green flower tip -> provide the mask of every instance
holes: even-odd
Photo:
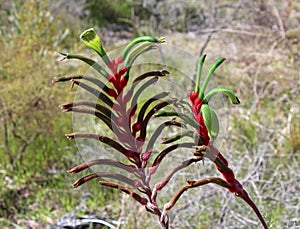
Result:
[[[166,39],[165,37],[161,37],[157,39],[159,43],[163,43],[167,40]]]
[[[80,36],[80,38],[84,41],[89,42],[94,40],[97,35],[95,32],[96,31],[92,28],[85,30]]]
[[[103,50],[101,41],[99,36],[98,36],[93,28],[92,28],[85,30],[80,36],[80,38],[84,43],[87,46],[97,52],[100,56],[104,56],[105,54],[104,50]]]

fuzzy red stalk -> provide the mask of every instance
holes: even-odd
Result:
[[[205,125],[203,117],[200,111],[202,104],[203,106],[203,102],[198,96],[198,92],[192,92],[189,96],[190,100],[192,104],[191,108],[194,119],[196,120],[200,127],[196,130],[200,136],[201,140],[203,145],[207,146],[209,144],[210,138],[208,134],[208,131]]]

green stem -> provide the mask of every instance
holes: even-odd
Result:
[[[206,77],[202,85],[200,90],[199,97],[202,101],[203,99],[205,90],[210,79],[214,72],[217,68],[219,66],[224,62],[225,58],[221,57],[217,59],[213,65],[209,70],[209,72],[208,72]]]
[[[127,56],[127,55],[131,48],[132,48],[137,44],[143,42],[150,42],[161,43],[165,41],[165,39],[163,38],[157,38],[150,36],[141,36],[143,37],[139,37],[130,42],[123,50],[121,54],[121,56],[124,60]]]
[[[202,69],[206,56],[207,55],[203,55],[199,58],[197,68],[197,75],[195,89],[194,91],[198,93],[199,93],[200,82],[201,78]]]

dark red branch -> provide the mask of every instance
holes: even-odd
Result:
[[[152,151],[154,145],[157,139],[163,130],[165,128],[169,126],[185,127],[186,126],[182,123],[178,122],[174,119],[170,120],[172,121],[167,121],[163,123],[158,126],[153,134],[152,134],[150,139],[149,140],[146,150],[146,152]]]
[[[110,107],[112,107],[114,103],[112,101],[108,96],[96,89],[82,82],[76,80],[72,80],[73,84],[75,84],[91,93],[92,94],[97,98],[101,100]]]
[[[109,159],[98,159],[83,163],[74,167],[68,171],[69,173],[73,174],[78,173],[92,166],[97,165],[107,165],[122,169],[130,173],[135,173],[136,171],[136,167],[132,165],[128,165],[121,163],[121,162]]]
[[[65,109],[64,108],[64,112],[68,112],[70,111],[80,113],[89,114],[94,116],[98,118],[104,122],[111,130],[117,134],[119,131],[117,130],[119,130],[117,126],[110,117],[108,117],[104,114],[95,110],[85,108],[77,107],[71,107],[73,108]]]
[[[132,131],[135,133],[141,129],[142,128],[142,124],[146,111],[152,103],[169,95],[169,93],[168,92],[165,92],[158,94],[149,99],[144,103],[139,112],[138,117],[136,122],[132,127]],[[134,109],[133,107],[132,109]]]
[[[146,88],[152,85],[156,82],[158,81],[158,77],[155,77],[150,79],[142,85],[133,96],[131,102],[131,106],[129,107],[133,108],[138,105],[137,104],[138,99],[142,92],[144,92]]]
[[[122,191],[130,196],[140,203],[140,204],[145,205],[149,202],[148,201],[147,199],[140,196],[140,195],[133,191],[121,185],[110,182],[104,181],[100,181],[99,183],[104,186],[106,186],[112,188],[118,189]]]
[[[214,183],[220,186],[228,188],[229,184],[228,186],[227,182],[220,178],[216,177],[212,177],[210,178],[205,178],[200,180],[194,181],[190,180],[177,191],[173,196],[169,202],[164,207],[163,214],[165,214],[173,207],[184,192],[191,188],[194,188],[205,185],[209,183]]]
[[[158,111],[164,107],[165,107],[175,102],[177,100],[173,98],[162,102],[154,106],[147,114],[142,123],[142,126],[139,138],[140,138],[141,141],[144,141],[146,137],[147,131],[147,126],[149,121],[154,114]]]
[[[98,103],[90,101],[82,100],[77,101],[64,103],[60,105],[60,108],[65,112],[71,111],[73,107],[82,106],[86,106],[92,108],[93,108],[107,116],[107,117],[113,119],[111,120],[116,120],[116,118],[114,114],[107,106],[104,106]]]
[[[73,186],[76,188],[89,181],[96,178],[111,178],[127,184],[135,188],[141,187],[142,185],[139,180],[133,180],[121,174],[116,173],[112,172],[100,172],[96,173],[90,174],[81,178],[74,182]]]
[[[168,154],[176,149],[181,148],[191,148],[195,146],[195,143],[191,142],[186,142],[188,143],[175,144],[168,147],[159,153],[157,157],[155,159],[151,167],[155,167],[159,165],[165,156],[168,155]]]
[[[172,177],[179,171],[187,167],[191,164],[195,162],[197,162],[203,159],[203,157],[196,157],[184,161],[179,164],[168,173],[162,180],[155,184],[155,186],[154,186],[151,198],[151,201],[156,202],[156,200],[157,192],[166,186]]]
[[[131,150],[124,148],[123,146],[112,139],[108,137],[101,135],[96,134],[84,133],[77,132],[75,133],[67,134],[65,135],[69,138],[68,139],[72,140],[76,138],[89,138],[98,140],[110,146],[120,152],[125,156],[128,158],[134,159],[139,158],[140,153],[131,151]]]
[[[145,79],[145,78],[157,76],[161,77],[170,74],[167,70],[159,70],[155,71],[150,71],[145,73],[141,75],[136,78],[135,79],[132,84],[132,85],[136,85],[139,82]]]

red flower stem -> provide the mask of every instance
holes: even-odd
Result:
[[[139,155],[141,154],[137,152],[133,152],[132,150],[124,148],[121,144],[108,137],[102,135],[86,133],[78,132],[74,132],[76,133],[66,134],[66,137],[71,140],[78,138],[88,138],[97,140],[102,142],[110,146],[121,153],[126,157],[134,160],[136,165],[140,164],[140,160]]]
[[[184,128],[184,124],[176,121],[174,118],[173,120],[169,121],[167,121],[159,125],[154,132],[149,140],[146,150],[146,152],[151,151],[152,151],[154,145],[156,141],[160,135],[164,128],[165,128],[172,125],[172,126],[176,126],[179,127]]]
[[[142,127],[140,133],[140,138],[145,140],[147,132],[147,127],[148,123],[153,115],[161,109],[164,108],[164,107],[174,103],[175,101],[176,103],[176,99],[168,99],[164,101],[159,103],[152,108],[148,113],[144,119],[142,123]]]
[[[229,186],[228,189],[230,192],[234,192],[236,196],[237,196],[244,200],[253,210],[259,219],[264,229],[268,229],[268,227],[259,210],[253,201],[252,201],[247,192],[240,183],[235,177],[233,171],[228,167],[228,163],[226,159],[224,157],[213,145],[209,144],[207,149],[206,152],[205,156],[216,164],[217,168],[222,174]]]
[[[104,181],[100,181],[99,183],[104,186],[106,186],[112,188],[118,189],[122,191],[130,196],[140,203],[140,204],[145,205],[149,202],[148,201],[147,199],[140,196],[140,195],[124,186],[110,182]]]
[[[76,80],[72,80],[72,83],[77,85],[82,88],[86,90],[92,94],[96,97],[101,100],[110,107],[112,107],[114,104],[110,98],[103,93],[96,89],[82,82]]]
[[[191,180],[188,180],[186,184],[185,184],[174,194],[169,202],[170,203],[165,204],[163,211],[163,214],[165,214],[173,207],[184,192],[191,188],[193,188],[205,185],[209,183],[214,183],[220,186],[228,188],[229,186],[226,181],[218,177],[209,177],[211,178],[206,178],[199,180],[195,181]]]
[[[160,77],[165,76],[171,73],[167,72],[169,71],[163,70],[159,70],[157,71],[150,71],[145,73],[141,75],[136,78],[135,79],[132,84],[132,87],[135,87],[137,83],[144,79],[149,77],[160,76]]]
[[[96,178],[109,178],[114,179],[127,184],[135,188],[141,187],[142,185],[140,181],[131,179],[121,174],[116,173],[112,172],[96,172],[98,173],[93,173],[85,176],[81,178],[74,182],[73,186],[76,188],[89,181]]]
[[[113,167],[119,168],[126,171],[130,173],[136,173],[137,171],[136,167],[133,165],[127,165],[118,161],[113,160],[109,159],[98,159],[86,162],[85,162],[76,166],[69,170],[68,171],[69,173],[74,174],[78,173],[95,165],[109,165]]]
[[[151,201],[154,202],[156,202],[157,193],[167,185],[170,180],[175,174],[176,173],[181,170],[187,167],[191,164],[199,161],[203,159],[203,157],[196,157],[189,159],[182,162],[175,167],[160,181],[154,185],[153,192],[151,197]]]
[[[259,210],[255,204],[251,199],[248,194],[246,190],[243,189],[243,190],[242,194],[236,195],[245,201],[253,210],[259,219],[264,229],[268,229],[268,227],[264,219]]]
[[[166,148],[158,154],[153,163],[151,167],[154,167],[159,166],[159,165],[165,156],[168,155],[168,154],[176,149],[181,148],[191,148],[195,145],[194,144],[193,142],[183,142],[185,143],[175,144],[170,146]]]

